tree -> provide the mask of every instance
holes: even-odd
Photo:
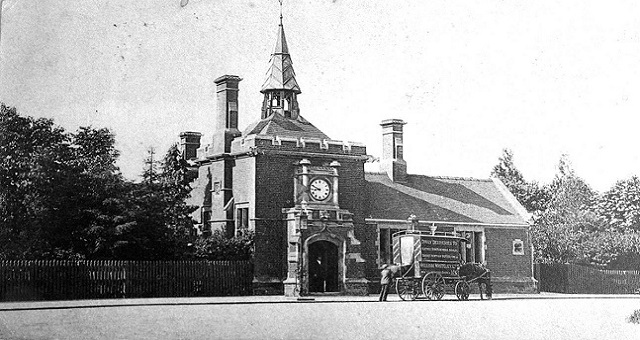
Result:
[[[68,137],[61,128],[54,126],[53,121],[48,119],[36,119],[20,116],[15,109],[0,104],[0,245],[3,257],[12,256],[20,257],[24,254],[48,248],[47,241],[42,235],[43,231],[42,226],[55,208],[55,201],[50,200],[50,193],[55,191],[55,183],[64,173],[69,154],[65,147],[68,142]]]
[[[588,238],[583,242],[582,247],[583,259],[580,261],[588,264],[609,269],[637,269],[640,264],[640,233],[634,232],[599,231],[589,234]]]
[[[112,250],[112,257],[119,259],[142,259],[153,260],[181,258],[190,252],[189,244],[194,242],[194,227],[191,214],[197,207],[186,205],[186,200],[190,194],[190,184],[191,179],[188,175],[187,163],[182,158],[177,145],[173,145],[167,152],[160,166],[161,172],[149,167],[146,161],[147,170],[142,182],[129,184],[125,200],[126,209],[123,210],[114,231],[115,240]]]
[[[520,171],[516,167],[513,160],[514,156],[512,151],[508,149],[503,149],[502,155],[499,159],[499,163],[495,165],[490,175],[499,178],[528,212],[535,213],[544,210],[547,203],[550,198],[547,192],[539,186],[537,182],[527,182]]]
[[[145,162],[145,167],[143,171],[142,176],[144,182],[154,182],[158,180],[159,173],[158,168],[158,161],[155,157],[156,152],[154,147],[149,147],[147,150],[147,157],[144,162]]]
[[[52,120],[20,116],[15,109],[2,105],[0,116],[0,154],[2,161],[0,165],[0,207],[2,222],[0,229],[0,252],[4,257],[17,258],[61,258],[90,256],[96,246],[92,229],[99,225],[99,218],[109,211],[109,206],[104,204],[117,193],[123,181],[115,164],[118,155],[113,134],[107,129],[80,128],[76,133],[67,133],[62,128],[55,126]]]
[[[587,232],[594,229],[600,224],[596,215],[586,209],[587,205],[596,194],[585,181],[576,175],[570,164],[567,156],[563,155],[559,163],[558,171],[552,183],[546,189],[550,197],[545,209],[534,218],[534,223],[531,229],[532,242],[534,246],[534,256],[538,262],[549,263],[563,263],[572,262],[582,258],[582,242],[588,237]]]
[[[584,243],[583,260],[584,262],[598,266],[615,269],[624,269],[637,268],[640,264],[640,179],[634,176],[626,180],[619,181],[608,191],[593,198],[587,209],[600,218],[600,223],[593,228]]]
[[[605,227],[605,231],[619,232],[640,231],[640,179],[634,176],[629,179],[618,181],[611,189],[593,200],[590,205],[590,209],[604,219]]]

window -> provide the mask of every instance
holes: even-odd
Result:
[[[217,181],[213,183],[213,187],[212,191],[216,194],[219,194],[221,187],[221,182],[219,181]]]
[[[398,145],[397,147],[396,145],[396,159],[403,159],[403,147],[402,145]]]
[[[249,228],[249,211],[248,207],[240,207],[242,208],[237,208],[236,213],[236,233],[237,235],[240,230],[245,230]]]
[[[228,107],[227,128],[237,128],[238,126],[238,103],[236,102],[228,102]]]
[[[512,251],[513,255],[523,255],[525,254],[524,249],[524,243],[523,241],[519,239],[514,239],[512,245]]]
[[[208,207],[203,207],[201,218],[202,226],[201,232],[204,236],[208,236],[211,232],[210,222],[211,218],[211,212]]]
[[[393,154],[394,159],[403,159],[403,143],[401,138],[395,138],[394,143],[394,156]]]

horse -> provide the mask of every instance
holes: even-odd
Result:
[[[483,292],[482,285],[484,285],[486,289],[486,295],[489,300],[492,299],[492,293],[491,274],[490,270],[483,265],[479,263],[466,263],[461,265],[458,271],[458,275],[462,278],[469,283],[476,282],[478,283],[480,294],[480,298],[483,299]]]

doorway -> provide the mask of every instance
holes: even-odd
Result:
[[[317,241],[309,245],[309,250],[308,254],[309,264],[308,268],[309,280],[309,292],[314,293],[335,292],[339,292],[338,277],[338,246],[328,241]]]
[[[462,237],[466,239],[462,253],[462,257],[465,263],[484,263],[484,247],[483,232],[471,231],[461,231]]]

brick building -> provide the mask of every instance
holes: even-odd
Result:
[[[497,291],[515,287],[528,290],[532,287],[530,246],[526,213],[500,181],[441,177],[407,174],[402,148],[404,122],[396,119],[382,121],[383,154],[378,172],[365,172],[365,163],[370,159],[363,144],[331,139],[302,116],[298,101],[301,90],[296,80],[281,19],[275,48],[261,93],[264,98],[259,120],[240,131],[238,127],[240,77],[229,75],[216,78],[217,105],[211,143],[204,145],[199,132],[185,132],[180,135],[184,154],[198,172],[190,203],[200,207],[193,215],[203,231],[219,229],[231,236],[244,228],[255,231],[254,290],[256,294],[292,294],[297,287],[310,293],[336,292],[347,294],[364,294],[378,290],[379,265],[390,262],[391,235],[396,231],[409,228],[412,224],[407,217],[416,215],[418,229],[428,230],[434,226],[440,231],[457,232],[469,240],[465,256],[467,261],[483,262],[492,269]],[[317,280],[319,272],[324,279]]]

